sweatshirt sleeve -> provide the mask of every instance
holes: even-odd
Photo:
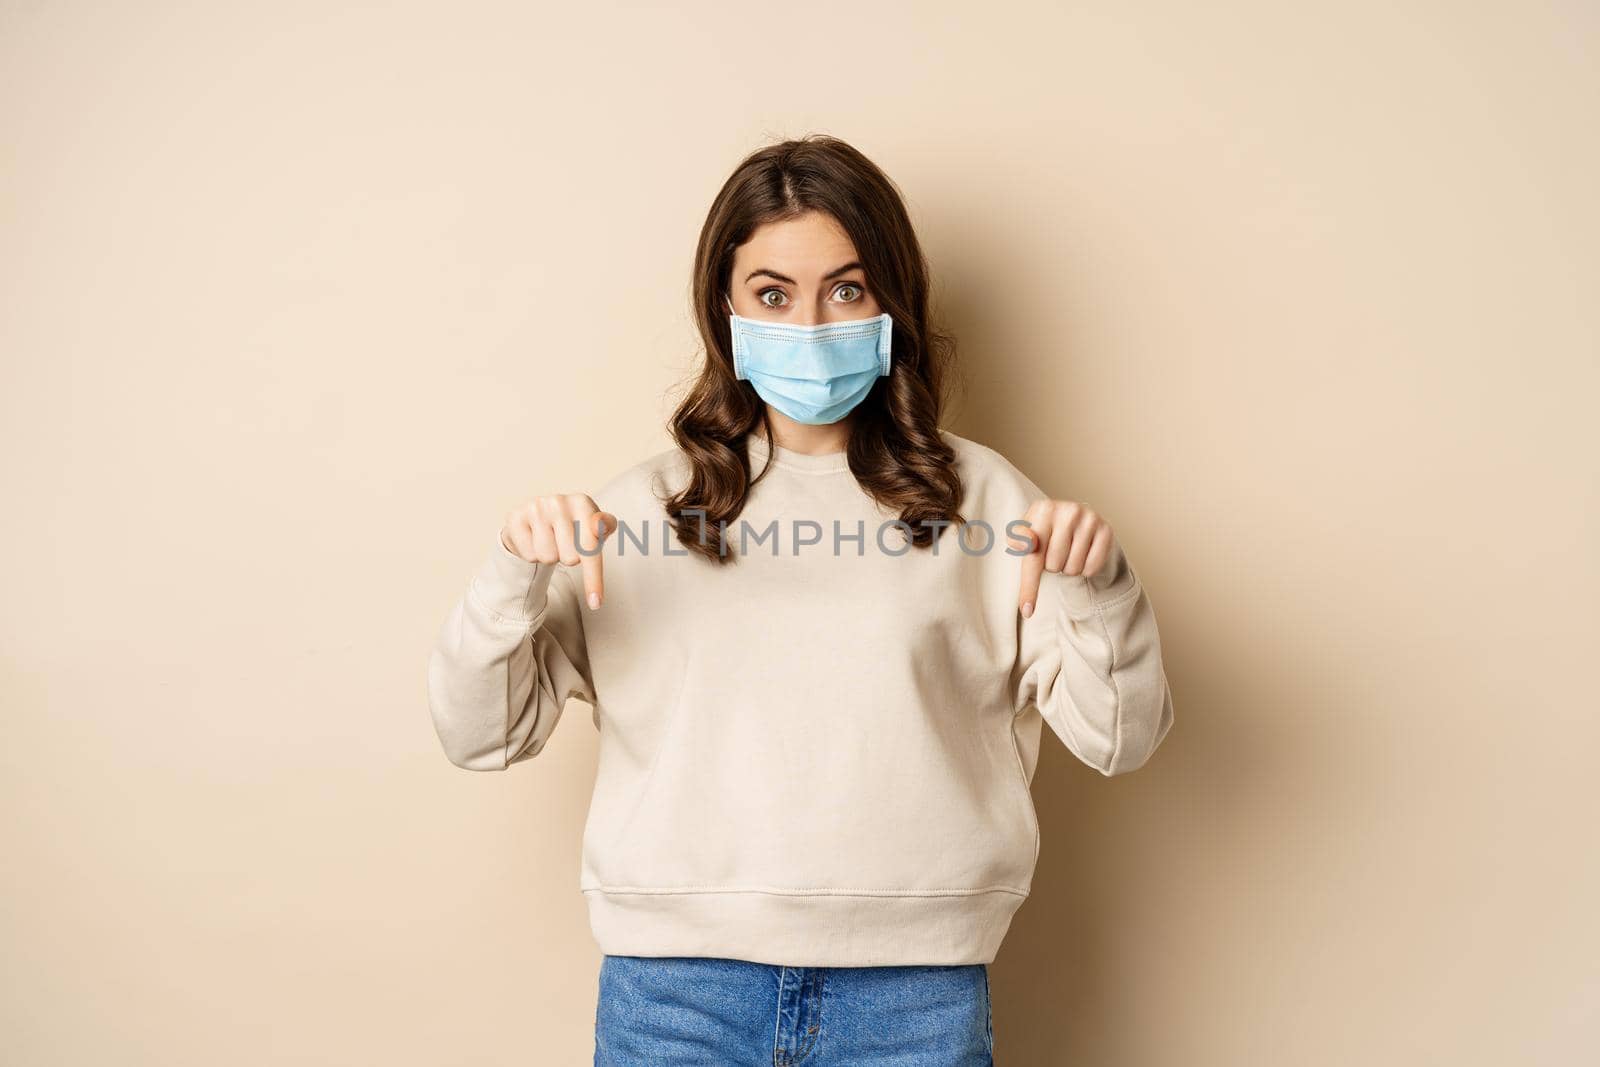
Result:
[[[427,669],[428,704],[436,733],[451,764],[470,770],[501,770],[538,754],[554,730],[567,699],[576,696],[592,704],[595,698],[584,635],[581,603],[569,576],[557,576],[558,563],[529,562],[507,548],[496,533],[494,545],[438,632]]]
[[[1145,764],[1173,725],[1173,698],[1165,675],[1155,611],[1119,542],[1103,567],[1091,577],[1044,571],[1034,614],[1021,620],[1015,712],[1035,703],[1043,717],[1079,759],[1107,776],[1129,772]]]

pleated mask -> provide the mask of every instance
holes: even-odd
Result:
[[[891,373],[892,318],[888,312],[870,318],[813,325],[767,322],[737,315],[725,294],[730,311],[733,362],[736,378],[750,381],[760,398],[799,423],[816,425],[836,422],[866,398],[877,377]]]

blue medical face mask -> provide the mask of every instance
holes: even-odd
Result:
[[[735,377],[749,381],[762,399],[796,422],[817,425],[836,422],[867,397],[877,377],[891,373],[892,318],[887,312],[871,318],[809,326],[748,319],[733,312],[731,298],[724,294],[729,307]]]

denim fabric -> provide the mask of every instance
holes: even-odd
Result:
[[[595,1067],[986,1067],[993,1064],[992,1017],[986,964],[853,967],[788,967],[715,957],[645,957],[607,954],[602,958],[596,1019]]]

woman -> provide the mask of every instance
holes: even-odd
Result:
[[[541,752],[570,696],[592,704],[599,733],[598,770],[584,835],[581,882],[602,960],[596,1027],[596,1064],[980,1064],[993,1062],[987,966],[1029,889],[1040,843],[1030,789],[1044,721],[1081,760],[1110,776],[1142,766],[1166,735],[1174,718],[1153,607],[1107,522],[1084,503],[1051,498],[997,452],[939,426],[948,341],[929,325],[927,265],[896,187],[869,159],[836,138],[814,136],[757,150],[738,167],[714,201],[697,249],[692,297],[708,359],[669,425],[676,444],[620,472],[593,494],[545,494],[508,514],[495,545],[440,631],[427,674],[432,718],[448,758],[465,769],[501,770]]]

